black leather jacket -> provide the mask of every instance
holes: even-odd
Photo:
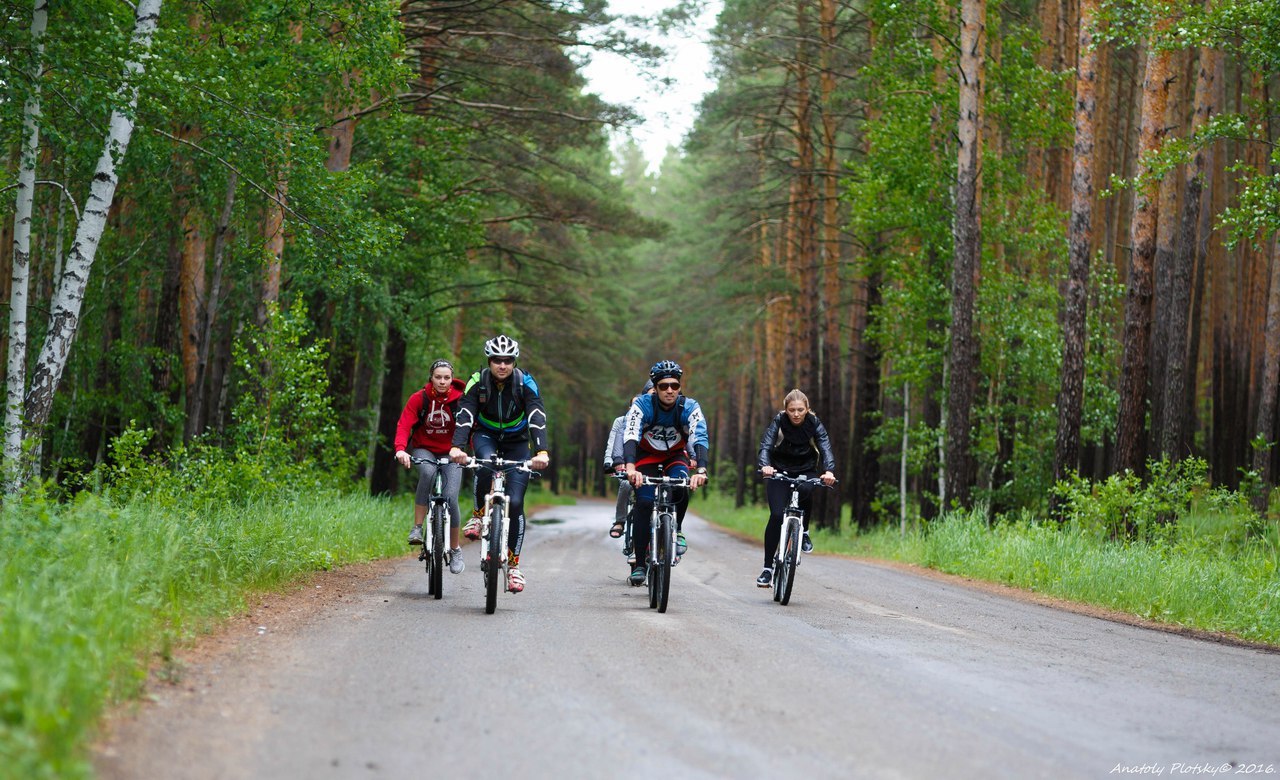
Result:
[[[833,452],[826,429],[816,415],[811,411],[800,425],[793,425],[785,412],[780,412],[774,417],[761,440],[757,464],[760,469],[767,466],[793,474],[818,471],[819,457],[823,471],[834,471],[836,466]]]

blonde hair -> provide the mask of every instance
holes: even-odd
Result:
[[[799,401],[803,404],[807,412],[810,408],[809,400],[805,394],[797,388],[790,391],[784,398],[784,410],[794,401]]]

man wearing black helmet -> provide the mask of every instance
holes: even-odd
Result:
[[[624,457],[627,476],[636,489],[633,518],[643,522],[652,512],[655,490],[653,486],[642,486],[643,476],[689,477],[691,490],[705,484],[708,444],[707,425],[698,402],[680,394],[682,369],[675,361],[663,360],[651,367],[650,378],[654,384],[654,394],[637,396],[628,412],[624,433]],[[648,548],[649,534],[637,532],[634,539],[636,562],[631,574],[632,584],[643,583],[645,575],[644,563]],[[688,501],[688,492],[680,491],[676,525],[681,528]],[[691,444],[698,466],[695,473],[690,475],[686,449]],[[681,555],[688,549],[683,532],[677,533],[677,554]]]
[[[505,335],[499,335],[485,342],[484,348],[489,367],[472,376],[460,401],[450,455],[453,462],[466,463],[468,454],[462,449],[470,439],[476,459],[485,459],[494,455],[507,460],[528,460],[531,468],[541,470],[549,466],[545,409],[536,383],[530,375],[514,366],[519,354],[519,343]],[[524,589],[525,579],[518,566],[525,530],[524,497],[529,475],[515,470],[507,483],[511,522],[508,531],[508,590],[516,594]],[[471,540],[478,539],[483,503],[492,482],[492,474],[478,469],[474,483],[474,507],[471,519],[462,531]]]

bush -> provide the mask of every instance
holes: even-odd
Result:
[[[1191,458],[1174,463],[1167,460],[1154,461],[1149,464],[1150,476],[1145,482],[1130,471],[1112,476],[1101,482],[1095,482],[1076,476],[1058,483],[1054,491],[1062,501],[1065,519],[1084,532],[1101,538],[1154,540],[1165,537],[1176,529],[1177,522],[1186,516],[1197,496],[1209,494],[1208,465],[1203,459]]]

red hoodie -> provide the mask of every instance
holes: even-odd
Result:
[[[430,382],[421,390],[413,393],[408,400],[398,421],[395,442],[395,451],[407,451],[413,448],[423,448],[438,456],[445,456],[450,451],[458,402],[465,390],[465,382],[459,378],[454,378],[443,396],[436,394]],[[423,423],[413,430],[420,418]]]

